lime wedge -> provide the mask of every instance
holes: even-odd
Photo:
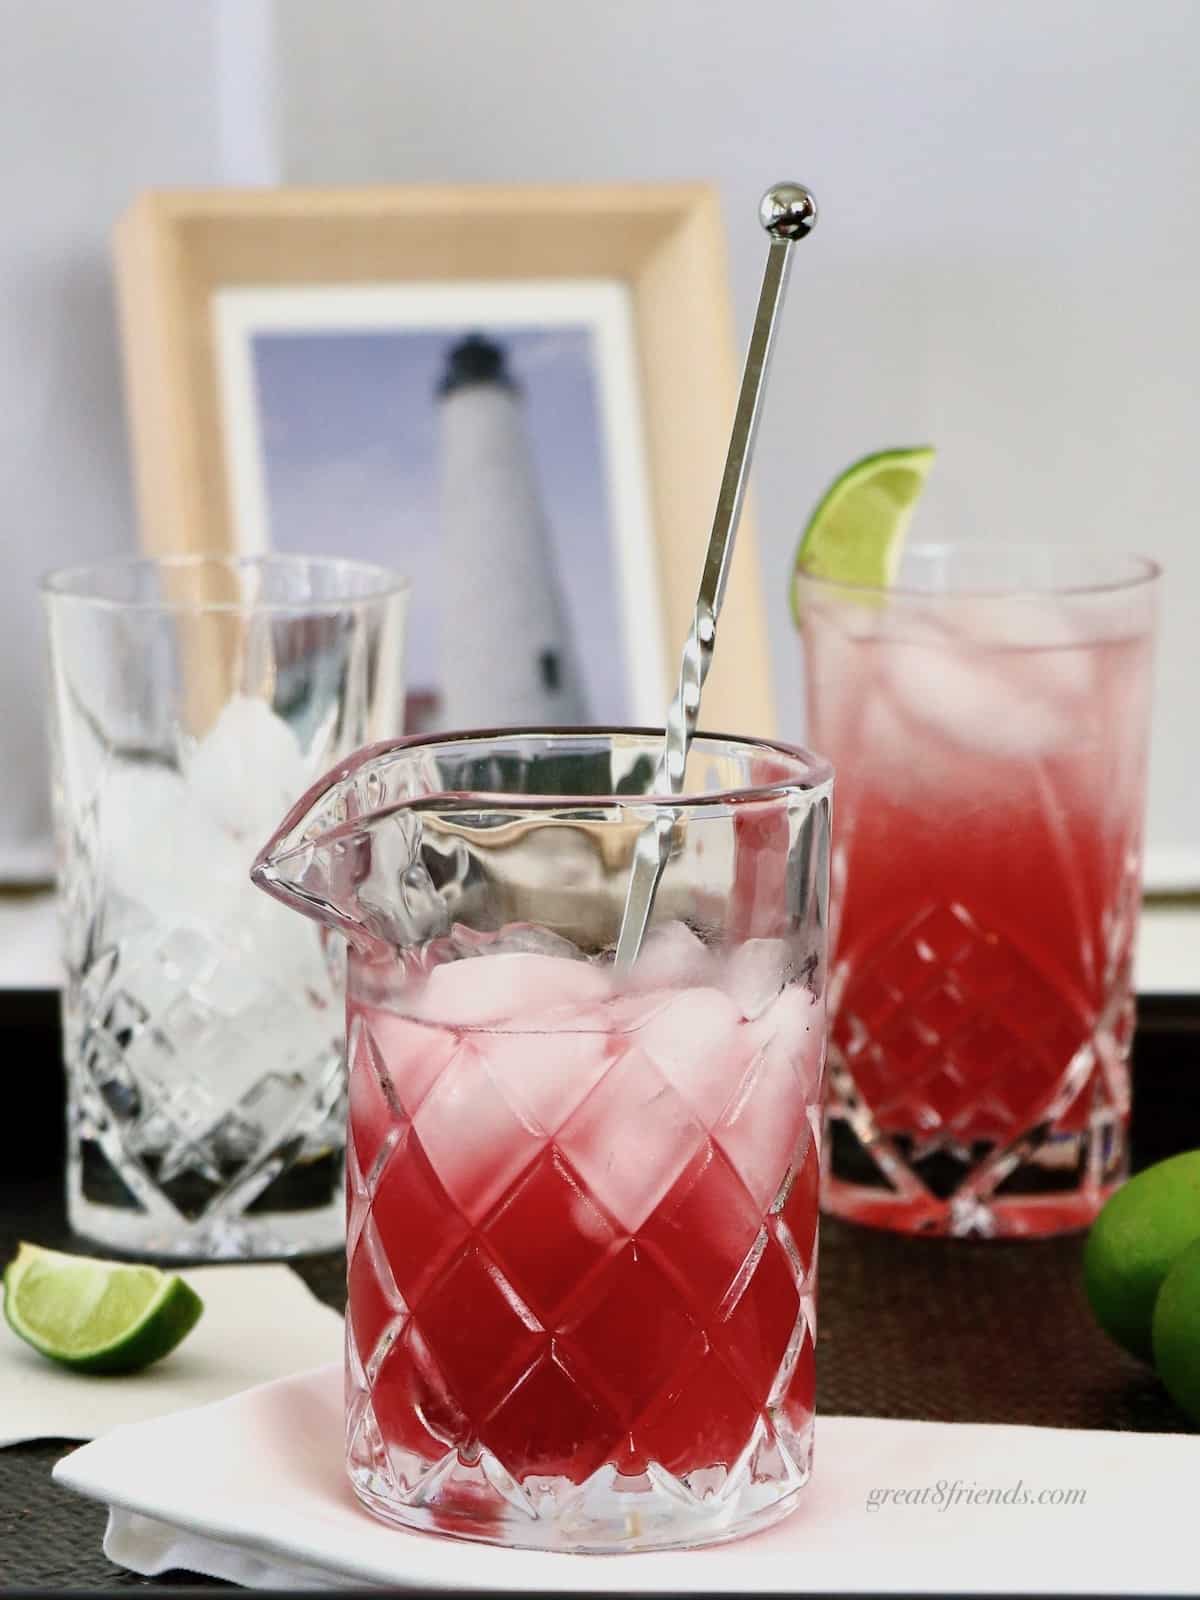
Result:
[[[204,1307],[200,1298],[181,1277],[147,1266],[104,1261],[61,1253],[23,1243],[4,1273],[4,1313],[14,1332],[43,1355],[82,1372],[111,1374],[133,1372],[156,1362],[175,1348],[197,1322]]]
[[[800,608],[796,576],[802,574],[848,584],[888,587],[894,580],[908,524],[935,457],[932,447],[912,447],[887,450],[866,456],[847,468],[832,484],[815,509],[796,549],[791,587],[792,610],[798,624]]]

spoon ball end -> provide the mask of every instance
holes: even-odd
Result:
[[[772,237],[794,241],[806,236],[815,226],[817,218],[817,207],[814,195],[803,185],[792,182],[782,182],[772,186],[763,197],[759,209],[760,220],[764,228]]]

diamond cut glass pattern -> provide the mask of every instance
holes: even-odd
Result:
[[[349,935],[346,1027],[349,1063],[346,1466],[355,1492],[372,1512],[403,1527],[552,1550],[651,1549],[724,1540],[787,1514],[809,1477],[812,1443],[819,1133],[824,1045],[824,923],[828,867],[829,775],[818,759],[782,747],[698,737],[689,792],[672,799],[673,845],[640,961],[628,974],[615,969],[614,951],[634,839],[659,808],[636,791],[654,779],[657,743],[637,733],[517,733],[420,740],[367,750],[311,792],[262,851],[254,879],[277,898]]]
[[[760,1190],[768,1156],[752,1145],[749,1183],[716,1134],[709,1136],[632,1041],[613,1053],[606,1071],[554,1138],[533,1136],[490,1079],[482,1117],[506,1155],[460,1208],[420,1136],[421,1114],[409,1122],[396,1095],[374,1090],[384,1052],[360,1014],[354,1064],[368,1085],[351,1089],[351,1138],[372,1159],[386,1149],[362,1195],[364,1217],[349,1271],[351,1362],[350,1460],[368,1472],[377,1435],[390,1441],[389,1478],[403,1502],[428,1504],[430,1476],[479,1451],[516,1483],[541,1480],[582,1493],[604,1465],[625,1478],[644,1477],[650,1465],[676,1480],[674,1492],[702,1508],[714,1498],[688,1489],[690,1476],[714,1469],[724,1494],[750,1447],[768,1438],[798,1482],[808,1469],[814,1283],[786,1225],[791,1210],[811,1254],[816,1194],[804,1185],[812,1135],[800,1102],[788,1122],[791,1150],[772,1139],[780,1213],[767,1216],[751,1185]],[[501,1037],[506,1054],[520,1047],[519,1034],[491,1034],[446,1058],[439,1076],[463,1074],[444,1091],[436,1081],[423,1101],[427,1126],[437,1114],[460,1121],[459,1084],[480,1091],[481,1059]],[[605,1156],[604,1128],[627,1127],[638,1121],[642,1165]],[[743,1122],[759,1081],[752,1066],[727,1118],[731,1127]],[[474,1147],[436,1140],[460,1186]],[[400,1136],[380,1140],[381,1111]],[[603,1202],[615,1192],[622,1200],[618,1217]],[[779,1103],[772,1087],[764,1115]]]
[[[1043,1235],[1087,1226],[1126,1171],[1132,962],[1140,879],[1157,573],[1154,563],[1081,545],[966,542],[905,548],[903,583],[879,592],[798,576],[810,730],[839,769],[839,829],[833,864],[835,938],[830,985],[830,1097],[824,1203],[835,1213],[900,1231],[995,1236]]]
[[[400,725],[398,654],[406,597],[403,583],[381,569],[299,557],[197,558],[115,563],[53,574],[44,586],[52,669],[54,794],[63,912],[65,1061],[68,1084],[68,1211],[73,1230],[96,1243],[134,1254],[197,1257],[283,1256],[341,1245],[345,1223],[342,1203],[346,1076],[342,1016],[343,950],[255,892],[248,878],[254,849],[269,827],[328,764]]]
[[[1031,1140],[1051,1154],[1056,1135],[1089,1132],[1093,1138],[1111,1131],[1128,1109],[1113,1101],[1104,1069],[1109,1024],[1090,1015],[1086,997],[1061,979],[1053,982],[1018,946],[980,927],[965,907],[931,907],[873,955],[840,973],[839,1007],[831,1027],[833,1118],[848,1124],[879,1153],[882,1178],[893,1179],[890,1162],[903,1161],[919,1193],[947,1201],[954,1229],[991,1232],[996,1225],[988,1203],[1002,1188],[1013,1164],[988,1158]],[[1120,985],[1112,1002],[1119,1010],[1126,994]],[[878,1190],[883,1218],[889,1187]],[[924,1213],[933,1223],[936,1205]]]

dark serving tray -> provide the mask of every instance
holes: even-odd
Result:
[[[1148,1369],[1109,1343],[1091,1320],[1080,1282],[1081,1236],[1001,1242],[910,1239],[826,1219],[822,1222],[818,1412],[942,1420],[1179,1432],[1189,1428]],[[56,993],[0,993],[0,1039],[6,1071],[1,1127],[7,1132],[0,1164],[0,1264],[23,1236],[69,1248],[62,1197],[63,1091]],[[101,1553],[105,1511],[50,1484],[49,1469],[72,1446],[59,1440],[0,1449],[0,1590],[159,1590],[171,1594],[219,1586],[189,1573],[146,1581],[112,1567]],[[1200,996],[1154,996],[1141,999],[1134,1055],[1133,1163],[1137,1168],[1200,1143]],[[343,1261],[338,1254],[305,1259],[295,1268],[319,1297],[340,1310],[344,1304]]]

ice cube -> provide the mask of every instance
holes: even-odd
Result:
[[[449,946],[459,958],[506,954],[537,954],[565,960],[587,961],[586,955],[568,939],[536,924],[521,923],[508,925],[497,932],[481,932],[456,923],[448,939]]]
[[[262,977],[251,962],[246,960],[240,951],[230,950],[217,961],[203,984],[203,992],[207,1001],[216,1011],[229,1018],[236,1018],[256,1002],[262,987]]]
[[[540,954],[511,952],[452,962],[434,968],[425,983],[405,998],[411,1014],[450,1026],[481,1027],[513,1020],[523,1028],[560,1025],[573,1013],[600,1004],[611,991],[607,973],[587,962]]]
[[[245,748],[246,731],[241,729],[236,740],[224,728],[223,713],[212,733],[186,758],[184,772],[140,762],[115,761],[106,780],[101,812],[103,868],[110,887],[167,928],[192,925],[214,938],[220,933],[255,930],[273,939],[278,929],[286,943],[296,945],[291,925],[298,920],[280,907],[273,908],[247,881],[254,851],[295,797],[306,776],[295,764],[279,772],[264,767],[273,745],[265,738],[259,752]],[[234,748],[242,752],[242,766],[233,776],[212,753],[212,740],[231,762]],[[252,717],[253,728],[262,734],[261,717]]]
[[[709,949],[690,927],[679,920],[653,928],[647,933],[637,960],[629,974],[625,986],[630,992],[643,993],[660,989],[699,986],[713,982],[713,956]]]
[[[116,761],[106,779],[100,807],[102,867],[109,888],[169,926],[194,904],[196,921],[209,922],[224,918],[231,904],[227,874],[228,841],[195,800],[176,771],[146,764]]]
[[[256,1019],[259,1027],[253,1033],[218,1016],[198,1000],[185,995],[174,1003],[127,1058],[139,1081],[150,1088],[154,1102],[189,1138],[201,1139],[242,1101],[267,1074],[262,1038],[270,1036],[269,1064],[281,1068],[277,1075],[288,1083],[294,1104],[313,1094],[312,1057],[319,1052],[327,1066],[335,1044],[332,1027],[322,1052],[320,1038],[297,1041],[286,1010],[277,997],[268,998]]]
[[[393,1099],[409,1117],[413,1114],[459,1047],[459,1037],[450,1030],[402,1016],[386,1008],[358,1004],[355,1009],[370,1037],[371,1050],[380,1072],[385,1075]]]
[[[167,981],[185,986],[203,982],[223,953],[204,932],[194,927],[176,927],[171,929],[157,942],[153,952],[153,959],[162,970],[162,975]]]
[[[318,929],[279,904],[256,892],[243,871],[222,919],[210,921],[203,930],[218,957],[201,983],[208,1001],[228,1017],[243,1017],[266,986],[278,985],[291,994],[297,1010],[337,1008],[334,983]]]
[[[734,1092],[746,1065],[744,1041],[740,1040],[739,1010],[729,996],[714,987],[703,987],[677,994],[637,1031],[638,1042],[662,1074],[692,1108],[706,1127],[711,1125]]]
[[[721,981],[723,989],[729,994],[744,1019],[755,1020],[779,997],[787,979],[789,967],[789,947],[784,940],[759,938],[747,940],[736,947],[726,961]]]
[[[884,680],[889,701],[904,719],[963,749],[1008,757],[1032,757],[1072,740],[1077,728],[1077,715],[1071,700],[1047,693],[1027,660],[1000,652],[980,652],[944,639],[929,644],[910,642],[888,645]]]
[[[756,1049],[762,1048],[775,1060],[786,1063],[792,1072],[806,1101],[812,1103],[819,1099],[825,1037],[825,1013],[823,1000],[817,999],[804,983],[794,982],[789,984],[753,1025],[749,1031]]]
[[[313,774],[291,726],[262,699],[236,693],[227,701],[211,728],[185,754],[182,764],[184,780],[194,802],[222,829],[253,853],[310,784]]]
[[[683,1097],[654,1069],[654,1065],[634,1043],[626,1048],[555,1137],[558,1148],[583,1181],[591,1196],[630,1233],[636,1231],[666,1194],[703,1143],[704,1132]]]
[[[209,733],[182,754],[181,770],[139,762],[116,762],[107,779],[101,808],[105,872],[114,889],[167,926],[194,925],[215,936],[218,930],[254,930],[273,939],[279,929],[286,942],[300,948],[292,936],[293,915],[276,916],[266,908],[266,899],[247,883],[252,855],[311,778],[291,729],[262,702],[236,695],[223,709]]]
[[[1090,693],[1093,683],[1093,659],[1090,651],[1097,637],[1090,620],[1070,599],[1046,594],[979,596],[957,598],[946,622],[949,629],[968,649],[1013,652],[1007,659],[1014,671],[1046,694],[1081,697]]]
[[[668,988],[642,992],[617,989],[604,1007],[607,1028],[614,1033],[626,1033],[637,1030],[676,998],[678,990]]]
[[[765,1209],[776,1195],[792,1163],[802,1150],[808,1133],[808,1110],[819,1100],[823,1034],[823,1012],[804,985],[792,983],[756,1022],[743,1027],[744,1043],[753,1053],[753,1062],[713,1133],[757,1204]]]
[[[890,697],[909,719],[934,730],[961,746],[1005,756],[1032,757],[1087,737],[1097,711],[1094,647],[1099,637],[1093,616],[1073,598],[1041,594],[954,597],[952,606],[933,601],[921,609],[911,609],[889,636],[879,662]]]
[[[975,646],[1023,650],[1077,644],[1085,641],[1076,615],[1068,603],[1048,594],[1021,594],[971,595],[954,596],[948,604],[931,607],[925,622]]]
[[[490,1077],[511,1105],[518,1109],[532,1128],[553,1135],[602,1078],[612,1059],[613,1047],[603,1011],[590,1014],[579,1014],[578,1021],[592,1026],[549,1032],[495,1032],[476,1041]]]
[[[436,1173],[463,1215],[473,1224],[478,1223],[524,1167],[533,1160],[542,1142],[525,1124],[487,1072],[485,1042],[464,1041],[428,1091],[413,1117],[413,1126]]]
[[[825,648],[824,635],[832,632],[845,640],[862,640],[877,637],[889,624],[893,609],[878,603],[874,595],[864,596],[850,589],[831,590],[819,596],[806,596],[803,608],[803,624],[806,631],[819,632],[822,636],[822,648]]]

